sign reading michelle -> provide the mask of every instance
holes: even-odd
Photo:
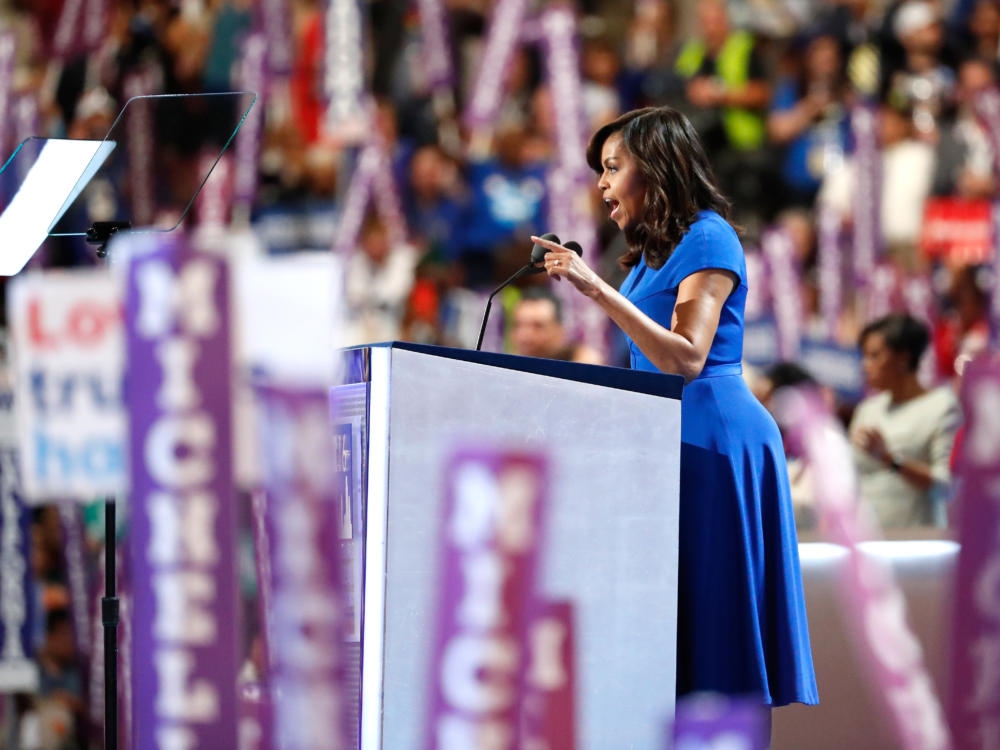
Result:
[[[126,299],[130,457],[132,484],[131,534],[134,588],[132,625],[134,748],[236,748],[237,605],[231,441],[230,334],[227,263],[220,256],[196,246],[183,234],[134,233],[123,238],[128,260]]]
[[[441,593],[438,608],[437,634],[432,665],[431,706],[427,750],[455,750],[490,746],[515,747],[520,729],[520,708],[525,689],[527,632],[542,530],[542,505],[547,487],[544,461],[535,455],[490,450],[459,452],[448,466],[445,482],[447,489],[440,547]]]

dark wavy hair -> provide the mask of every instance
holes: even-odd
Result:
[[[642,108],[628,112],[598,129],[591,138],[586,151],[587,162],[598,174],[602,174],[601,153],[606,140],[614,133],[621,133],[623,145],[634,160],[646,187],[642,219],[624,231],[628,249],[618,260],[624,269],[635,266],[643,256],[650,267],[656,269],[662,267],[693,222],[699,210],[713,210],[728,220],[731,206],[720,190],[707,156],[693,125],[683,114],[672,108],[664,106]]]

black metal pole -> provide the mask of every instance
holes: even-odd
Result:
[[[104,649],[104,709],[105,713],[104,750],[118,750],[118,628],[120,620],[120,604],[116,594],[116,517],[115,498],[109,495],[105,500],[105,594],[101,601]],[[130,223],[126,221],[105,221],[94,223],[86,234],[86,242],[97,245],[96,255],[101,265],[108,265],[107,244],[113,234],[118,231],[130,228]]]
[[[108,497],[105,502],[105,595],[102,599],[101,605],[104,641],[104,704],[105,713],[104,746],[105,750],[117,750],[118,742],[117,680],[118,672],[118,649],[119,601],[116,595],[116,511],[114,497]]]

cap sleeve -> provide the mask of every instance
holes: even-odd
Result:
[[[745,286],[747,282],[746,264],[744,251],[736,233],[730,225],[718,214],[708,214],[692,225],[690,229],[669,260],[670,271],[669,284],[672,289],[678,287],[684,278],[698,271],[710,269],[720,269],[730,271],[739,278],[739,283]]]

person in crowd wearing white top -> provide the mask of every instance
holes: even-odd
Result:
[[[883,529],[906,527],[944,525],[944,501],[948,500],[951,480],[949,458],[961,417],[957,400],[950,386],[927,388],[917,379],[918,364],[929,342],[929,333],[924,324],[909,315],[894,313],[866,324],[859,337],[864,373],[868,384],[876,393],[863,399],[856,407],[849,426],[849,434],[854,447],[861,496],[873,509]]]
[[[417,252],[411,245],[403,243],[393,244],[388,229],[380,217],[372,210],[364,221],[358,248],[347,261],[345,275],[347,324],[345,328],[345,346],[396,340],[401,336],[401,324],[407,300],[415,280],[415,271],[418,259]]]

